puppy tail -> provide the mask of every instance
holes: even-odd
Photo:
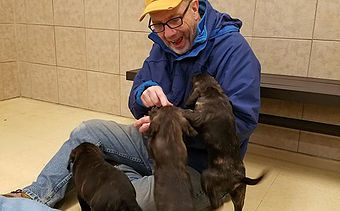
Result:
[[[266,176],[269,171],[267,168],[266,170],[264,170],[262,174],[257,178],[253,179],[251,178],[245,177],[242,179],[242,183],[249,185],[255,185],[262,181],[262,179]]]

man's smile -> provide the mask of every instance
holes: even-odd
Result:
[[[183,46],[184,42],[184,41],[183,37],[181,37],[173,41],[170,41],[171,44],[174,48],[179,49]]]

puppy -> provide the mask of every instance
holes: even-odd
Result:
[[[142,210],[136,202],[136,193],[134,188],[126,175],[122,172],[104,160],[104,157],[100,149],[96,146],[90,143],[82,143],[72,151],[70,155],[68,169],[70,169],[70,163],[73,162],[72,173],[78,198],[82,211],[119,211],[140,211]]]
[[[148,137],[148,150],[150,155],[154,162],[155,170],[154,174],[155,178],[154,196],[157,210],[166,211],[194,211],[194,206],[191,183],[187,167],[187,150],[182,137],[183,133],[193,137],[198,133],[192,128],[187,119],[183,117],[182,108],[166,106],[158,109],[154,108],[149,112],[150,120],[151,118],[150,126],[145,135]]]
[[[201,181],[203,190],[209,198],[212,208],[217,209],[226,201],[221,197],[226,194],[230,194],[232,200],[236,211],[242,211],[246,189],[246,185],[254,185],[261,181],[264,175],[256,179],[250,179],[245,176],[245,170],[241,155],[240,144],[236,132],[235,118],[232,111],[232,107],[227,97],[220,86],[215,79],[206,73],[193,76],[192,83],[193,87],[190,95],[186,103],[186,107],[194,107],[194,111],[186,110],[185,116],[199,133],[203,142],[206,146],[209,158],[209,167],[202,174]]]

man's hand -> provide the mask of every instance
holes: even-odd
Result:
[[[134,127],[139,127],[139,131],[140,133],[144,133],[149,127],[150,123],[150,118],[149,116],[145,116],[141,118],[135,121],[137,122],[134,123]]]
[[[143,92],[141,96],[141,100],[144,105],[149,108],[150,107],[155,106],[159,107],[164,106],[172,106],[172,103],[169,102],[161,87],[159,86],[152,86],[150,87],[149,87],[145,90]]]
[[[173,104],[169,102],[161,87],[159,86],[153,86],[149,87],[145,90],[144,91],[141,96],[141,100],[144,105],[149,108],[155,106],[159,107],[166,106],[173,106]],[[134,127],[139,127],[139,131],[140,133],[144,133],[149,128],[150,124],[150,118],[149,116],[145,116],[135,121],[137,122],[134,123]]]

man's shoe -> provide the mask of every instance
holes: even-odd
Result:
[[[17,191],[13,191],[7,194],[3,194],[2,196],[12,198],[24,198],[31,199],[30,196],[29,196],[20,189],[15,190]]]

